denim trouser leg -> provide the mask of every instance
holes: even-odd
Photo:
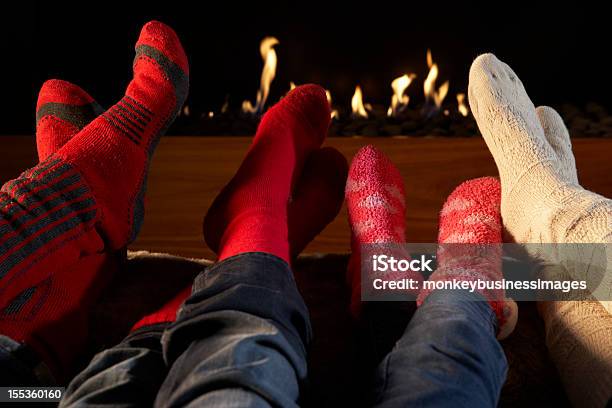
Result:
[[[492,310],[479,294],[459,291],[434,291],[417,311],[400,340],[380,365],[377,374],[377,406],[392,407],[416,406],[421,407],[496,407],[507,372],[507,362],[501,346],[496,339],[497,320]]]
[[[0,386],[57,386],[56,382],[48,368],[32,350],[8,337],[0,334]]]
[[[67,387],[60,405],[64,407],[73,406],[119,406],[124,407],[151,406],[167,373],[167,369],[162,357],[161,342],[162,333],[167,324],[160,324],[138,330],[131,334],[119,344],[94,356],[88,367],[76,376]]]
[[[307,309],[297,289],[292,272],[287,264],[277,257],[263,253],[246,253],[224,260],[201,273],[194,282],[193,293],[179,313],[177,320],[165,333],[163,338],[164,356],[170,371],[157,396],[156,407],[202,406],[245,407],[252,406],[296,406],[300,395],[300,386],[306,378],[307,371],[306,360],[307,346],[311,337],[311,329]]]

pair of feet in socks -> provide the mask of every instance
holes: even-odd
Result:
[[[150,22],[144,26],[135,47],[136,55],[133,66],[134,76],[121,100],[104,113],[90,96],[76,86],[60,81],[50,81],[43,86],[37,106],[37,146],[40,163],[3,186],[0,193],[0,333],[34,349],[58,379],[66,376],[69,367],[86,343],[88,312],[109,280],[117,254],[137,236],[144,214],[144,194],[149,163],[160,136],[170,124],[183,104],[188,90],[189,74],[187,59],[176,33],[159,22]]]
[[[579,184],[569,134],[559,114],[550,107],[534,107],[521,82],[511,68],[491,54],[484,54],[475,60],[470,70],[469,99],[473,114],[498,167],[501,179],[483,178],[464,182],[449,196],[440,213],[439,244],[495,244],[502,242],[502,231],[507,232],[506,241],[523,243],[604,242],[610,242],[609,201],[583,189]],[[352,163],[346,189],[346,195],[353,235],[353,255],[349,267],[349,280],[353,286],[352,309],[356,314],[360,306],[360,246],[367,243],[400,243],[405,241],[405,207],[403,183],[399,172],[382,153],[371,147],[366,147],[359,152]],[[499,280],[503,277],[501,269],[501,253],[491,245],[486,257],[464,257],[456,253],[440,256],[438,270],[429,278],[435,280],[471,280],[476,279]],[[498,316],[500,338],[507,337],[516,323],[518,310],[514,302],[505,298],[504,291],[483,293]],[[422,303],[428,293],[420,292],[417,302]],[[422,281],[423,277],[413,272],[412,279]]]
[[[158,21],[144,25],[136,46],[134,77],[120,102],[105,112],[83,89],[64,81],[51,80],[42,85],[37,106],[37,145],[39,164],[2,188],[2,230],[16,239],[14,246],[0,255],[0,332],[35,349],[57,377],[62,378],[69,370],[70,363],[82,348],[87,335],[87,312],[109,280],[118,253],[137,236],[144,213],[144,192],[149,162],[159,138],[183,104],[188,88],[188,60],[176,34]],[[337,214],[341,206],[348,166],[343,156],[333,148],[321,148],[331,118],[330,107],[323,89],[312,85],[297,88],[267,112],[240,169],[214,202],[204,221],[205,239],[221,260],[245,252],[265,252],[273,254],[289,263]],[[189,292],[188,287],[157,312],[142,319],[133,328],[174,320],[177,309]],[[20,262],[13,263],[12,252],[16,252]],[[42,244],[39,248],[29,245],[29,241]],[[67,342],[64,334],[68,328],[71,333]]]
[[[474,281],[478,280],[497,281],[503,277],[501,257],[502,227],[500,212],[501,190],[499,180],[491,176],[467,181],[458,186],[447,199],[441,211],[438,238],[441,245],[438,254],[438,267],[429,279],[433,281]],[[348,280],[351,287],[351,312],[356,316],[361,310],[362,246],[369,244],[401,244],[405,242],[405,212],[406,206],[404,185],[399,171],[387,156],[373,146],[366,146],[359,151],[352,161],[346,186],[346,199],[352,233],[352,252],[347,273]],[[504,290],[486,290],[481,292],[496,314],[498,323],[498,335],[500,339],[507,337],[515,327],[518,315],[517,303],[505,298]],[[389,280],[408,278],[418,283],[419,290],[414,290],[419,307],[431,292],[422,289],[423,276],[419,272],[409,271],[399,273],[389,272],[385,277]]]
[[[558,113],[550,107],[534,107],[520,80],[510,67],[491,54],[483,54],[475,60],[470,70],[469,99],[473,114],[499,170],[500,180],[488,178],[472,180],[460,185],[446,201],[440,215],[439,243],[493,244],[502,242],[502,230],[506,233],[506,241],[521,243],[608,243],[612,241],[610,218],[612,214],[610,200],[588,191],[580,186],[568,131]],[[353,230],[353,255],[349,269],[349,277],[354,286],[352,307],[355,312],[358,308],[360,261],[357,255],[361,244],[376,242],[404,242],[404,205],[403,182],[398,171],[386,157],[372,148],[365,148],[354,158],[347,183],[347,202]],[[493,250],[485,257],[472,257],[473,261],[457,261],[463,256],[440,256],[438,270],[429,278],[435,280],[458,279],[471,280],[475,279],[498,280],[502,278],[500,252]],[[500,326],[498,337],[503,338],[511,332],[517,320],[516,303],[506,299],[503,292],[484,293],[497,315]],[[419,302],[423,301],[428,293],[419,293]],[[564,259],[541,259],[557,263]],[[422,281],[422,276],[414,275],[413,279]],[[609,302],[602,303],[610,310]]]

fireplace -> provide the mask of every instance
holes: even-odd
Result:
[[[326,88],[335,112],[330,132],[334,136],[428,136],[467,137],[479,135],[466,100],[469,63],[480,53],[490,51],[509,63],[523,80],[536,104],[549,104],[561,112],[573,137],[612,137],[611,98],[606,86],[609,81],[608,65],[600,60],[608,46],[605,13],[595,5],[579,5],[558,7],[509,5],[505,11],[456,2],[431,5],[403,2],[398,4],[373,2],[365,6],[310,2],[298,5],[267,2],[240,5],[216,4],[214,10],[201,10],[189,4],[159,7],[152,4],[110,3],[93,13],[86,13],[69,5],[37,4],[35,27],[24,27],[17,37],[18,55],[31,59],[31,64],[18,64],[7,91],[15,110],[3,128],[5,134],[32,134],[31,114],[40,84],[50,77],[64,78],[82,86],[106,107],[118,99],[114,90],[129,76],[130,44],[144,21],[155,17],[175,27],[191,57],[191,91],[183,112],[169,131],[168,135],[219,136],[252,135],[262,112],[281,98],[294,84],[317,83]],[[268,65],[269,89],[262,89],[261,74],[273,58],[276,66]],[[263,91],[268,94],[258,104],[257,95]]]

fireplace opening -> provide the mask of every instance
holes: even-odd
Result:
[[[117,4],[86,14],[68,5],[37,4],[35,27],[23,27],[17,40],[18,54],[30,59],[30,63],[19,64],[8,88],[12,103],[21,105],[4,128],[7,134],[32,134],[33,126],[29,120],[40,84],[51,76],[66,79],[81,85],[106,106],[118,97],[110,92],[129,75],[121,61],[133,58],[127,36],[135,37],[142,22],[154,17],[171,24],[182,38],[190,56],[191,88],[187,102],[168,134],[203,136],[244,136],[253,134],[262,113],[297,84],[317,83],[326,88],[334,110],[330,136],[433,136],[466,137],[478,135],[478,130],[470,113],[467,92],[468,69],[472,60],[482,52],[493,52],[516,69],[537,104],[551,105],[561,113],[573,137],[612,137],[611,101],[606,56],[609,37],[604,20],[606,13],[596,4],[540,6],[513,4],[511,11],[456,2],[431,5],[407,3],[372,3],[365,6],[326,3],[286,4],[259,2],[237,6],[219,3],[209,11],[187,3],[172,10],[149,4]]]

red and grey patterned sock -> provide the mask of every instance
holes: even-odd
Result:
[[[43,84],[39,93],[36,110],[36,143],[39,161],[43,162],[52,154],[56,152],[68,142],[72,137],[103,112],[101,106],[95,102],[93,98],[78,86],[66,81],[53,79],[47,81]]]
[[[38,111],[39,132],[49,128],[52,121],[57,126],[47,135],[40,134],[40,154],[45,160],[16,179],[5,184],[0,191],[0,332],[32,347],[60,379],[82,347],[87,333],[85,316],[108,277],[107,257],[88,257],[94,254],[109,253],[122,248],[135,238],[144,215],[143,200],[149,161],[159,138],[171,122],[184,101],[188,86],[187,59],[176,35],[169,27],[157,22],[145,24],[136,46],[134,77],[121,101],[71,137],[54,153],[50,152],[79,126],[79,116],[65,106],[93,102],[77,89],[64,99],[58,99],[50,90],[40,97]]]

